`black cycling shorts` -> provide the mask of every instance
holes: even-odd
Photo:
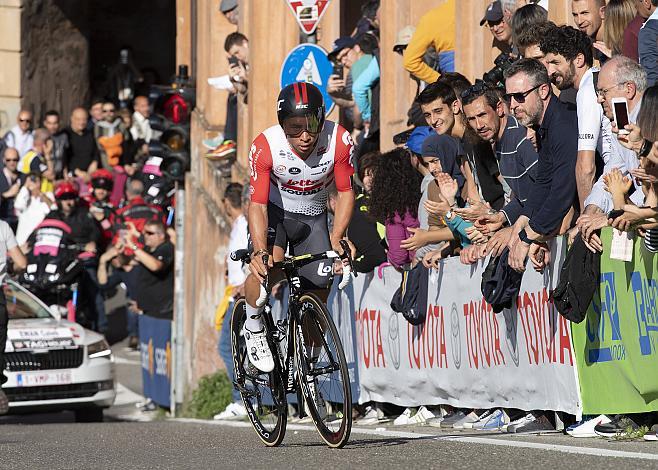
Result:
[[[290,256],[321,253],[332,249],[328,231],[326,213],[315,216],[311,216],[288,212],[271,203],[268,206],[268,231],[267,240],[268,246],[277,246],[285,250],[289,247]],[[321,260],[309,264],[299,269],[301,284],[303,289],[308,290],[326,289],[331,286],[333,278],[333,260]]]

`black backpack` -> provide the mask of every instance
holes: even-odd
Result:
[[[426,314],[428,270],[419,262],[411,271],[404,271],[401,284],[394,294],[390,304],[394,312],[402,313],[406,320],[413,325],[419,325],[425,322]]]
[[[553,302],[559,313],[567,319],[575,323],[581,323],[585,318],[591,301],[600,283],[600,264],[601,254],[591,252],[584,243],[580,234],[578,234],[568,252],[561,269],[558,285],[552,293]]]

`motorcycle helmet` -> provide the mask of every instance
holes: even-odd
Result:
[[[69,181],[63,181],[56,186],[54,193],[56,200],[71,199],[77,199],[79,195],[78,187],[73,183]]]
[[[91,175],[91,185],[93,189],[104,189],[108,191],[111,191],[113,187],[113,180],[112,173],[105,169],[100,169],[95,171]]]
[[[317,134],[322,130],[325,119],[325,107],[322,94],[318,88],[311,83],[301,82],[296,82],[283,88],[279,94],[277,102],[277,113],[278,121],[286,134],[292,137],[296,137],[302,134],[305,130],[312,134]],[[284,120],[292,117],[302,117],[306,118],[306,126],[297,126],[289,129],[284,124]]]

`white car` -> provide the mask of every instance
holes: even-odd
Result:
[[[103,409],[111,406],[116,398],[114,360],[109,344],[102,335],[84,328],[79,324],[62,319],[60,312],[55,306],[52,310],[26,289],[10,280],[3,286],[7,302],[9,320],[5,354],[5,374],[9,380],[2,386],[9,400],[10,413],[56,410],[73,410],[77,421],[103,421]]]

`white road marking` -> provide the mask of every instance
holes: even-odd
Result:
[[[353,427],[351,433],[384,437],[411,439],[431,439],[439,441],[443,440],[454,442],[534,449],[574,454],[647,460],[658,460],[658,454],[638,452],[621,451],[596,447],[584,447],[538,443],[519,440],[513,440],[478,437],[466,437],[451,435],[443,436],[431,434],[384,430],[380,430],[365,428]],[[172,421],[243,428],[251,428],[251,423],[242,421],[221,421],[184,418],[171,418]],[[294,430],[315,431],[315,426],[288,423],[287,429]]]
[[[141,362],[138,360],[134,360],[125,358],[118,356],[114,357],[116,365],[117,364],[137,365],[141,365]]]

